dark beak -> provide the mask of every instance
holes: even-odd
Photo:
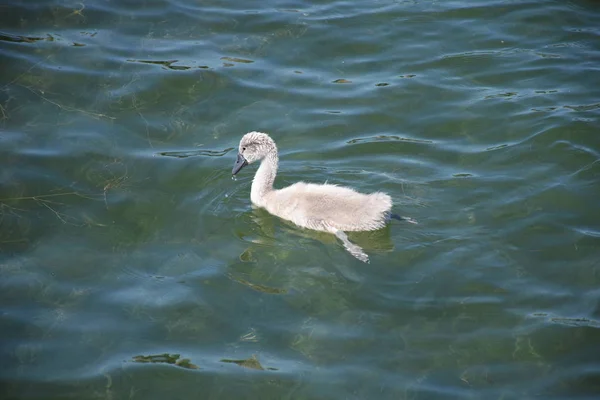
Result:
[[[236,175],[240,170],[248,164],[247,160],[245,159],[241,153],[238,153],[234,166],[232,170],[232,175]]]

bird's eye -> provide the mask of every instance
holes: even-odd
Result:
[[[243,147],[242,150],[245,151],[246,149],[246,147]]]

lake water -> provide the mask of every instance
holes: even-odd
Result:
[[[0,79],[0,394],[6,399],[460,399],[599,398],[600,377],[600,6],[595,1],[364,1],[72,0],[9,0],[0,6],[2,73]],[[304,231],[250,205],[250,188],[255,166],[246,167],[233,182],[231,172],[240,137],[252,129],[270,133],[280,147],[279,187],[301,180],[342,184],[366,192],[382,190],[394,197],[395,211],[420,221],[418,226],[395,221],[381,231],[350,235],[371,257],[370,265],[354,259],[332,235]]]

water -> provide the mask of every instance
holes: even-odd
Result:
[[[9,0],[1,9],[0,152],[1,397],[8,399],[190,399],[463,399],[596,398],[600,392],[600,184],[600,8],[593,1],[337,1],[26,1]],[[230,174],[239,138],[250,129],[271,132],[281,151],[279,187],[300,180],[345,184],[363,191],[385,190],[395,199],[397,213],[417,219],[420,225],[394,223],[378,233],[350,235],[371,256],[370,266],[353,259],[331,235],[302,231],[250,205],[251,166],[232,182]]]

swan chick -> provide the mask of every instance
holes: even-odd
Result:
[[[273,185],[278,169],[278,152],[276,144],[268,134],[254,131],[246,134],[242,137],[232,172],[233,177],[248,165],[260,161],[260,165],[253,179],[250,198],[253,204],[266,209],[269,213],[292,222],[300,227],[334,234],[354,257],[364,262],[369,262],[368,255],[357,245],[349,241],[345,231],[370,231],[383,228],[392,217],[416,224],[413,219],[391,215],[392,201],[387,193],[377,192],[369,194],[360,193],[351,188],[338,186],[331,184],[318,184],[299,182],[281,189],[274,189]]]

